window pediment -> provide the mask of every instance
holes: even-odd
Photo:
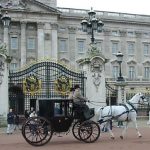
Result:
[[[145,65],[150,65],[150,61],[148,60],[147,60],[143,62],[143,65],[147,66]]]
[[[117,60],[115,60],[117,59],[113,60],[112,59],[111,64],[115,65],[113,64],[118,64]]]
[[[127,61],[128,66],[129,65],[133,64],[137,64],[138,63],[134,60],[131,60]]]

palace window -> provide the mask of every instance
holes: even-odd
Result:
[[[113,30],[112,33],[113,36],[118,36],[118,31]]]
[[[150,79],[150,67],[144,67],[144,75],[145,79]]]
[[[148,55],[149,53],[149,44],[148,43],[144,43],[143,48],[144,55]]]
[[[134,36],[134,32],[130,31],[129,32],[128,30],[127,35],[131,37]]]
[[[118,50],[118,43],[116,42],[112,42],[112,54],[117,54]]]
[[[67,52],[68,51],[67,46],[67,40],[65,39],[60,39],[59,42],[59,52]]]
[[[11,37],[11,49],[14,50],[18,49],[18,37]]]
[[[132,42],[128,42],[128,55],[134,55],[134,43]]]
[[[35,38],[28,38],[27,41],[27,49],[33,50],[34,48],[35,50]]]
[[[133,66],[129,66],[129,71],[128,78],[131,79],[135,79],[135,67]]]
[[[10,69],[11,71],[15,71],[17,68],[17,64],[18,63],[14,62],[10,64]]]
[[[78,53],[84,53],[85,49],[85,41],[83,40],[79,40],[77,43]]]

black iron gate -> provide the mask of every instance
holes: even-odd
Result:
[[[33,65],[21,71],[9,74],[9,106],[13,108],[18,114],[23,114],[26,109],[30,109],[30,107],[34,107],[36,102],[36,99],[49,98],[47,99],[62,98],[67,98],[69,91],[70,87],[74,86],[75,84],[79,84],[81,88],[82,94],[84,95],[85,88],[84,86],[85,78],[83,73],[79,73],[72,71],[61,65],[57,63],[53,62],[41,62]]]
[[[105,86],[106,84],[106,104],[109,105],[117,105],[117,90],[113,88],[106,82]]]

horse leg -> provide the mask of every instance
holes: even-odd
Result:
[[[110,132],[111,139],[115,139],[115,137],[111,129],[110,128],[110,122],[109,120],[106,124],[106,126],[108,130],[109,134]]]
[[[126,133],[128,127],[128,123],[130,122],[127,121],[125,126],[124,127],[124,128],[120,137],[122,140],[123,138]]]
[[[134,120],[132,120],[134,125],[135,125],[136,130],[139,138],[143,137],[142,136],[140,132],[139,131],[136,119]]]

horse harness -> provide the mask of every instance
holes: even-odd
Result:
[[[128,116],[129,112],[135,111],[137,114],[137,109],[134,107],[132,103],[128,102],[126,103],[128,104],[133,108],[129,110],[129,109],[126,104],[120,104],[120,106],[124,106],[126,110],[127,111],[125,111],[122,113],[116,116],[115,117],[111,115],[103,116],[103,118],[108,117],[112,117],[112,118],[105,121],[103,122],[105,122],[109,120],[118,118],[124,114],[128,113],[127,114],[127,118],[126,121],[128,121]],[[112,115],[112,111],[111,109],[111,113]]]
[[[128,104],[133,108],[129,110],[129,109],[126,104],[120,104],[120,105],[125,107],[126,111],[115,117],[113,118],[116,118],[117,116],[117,118],[126,113],[127,113],[127,117],[126,121],[128,121],[128,116],[129,112],[135,111],[137,114],[137,109],[135,108],[133,104],[128,101],[127,104]]]

